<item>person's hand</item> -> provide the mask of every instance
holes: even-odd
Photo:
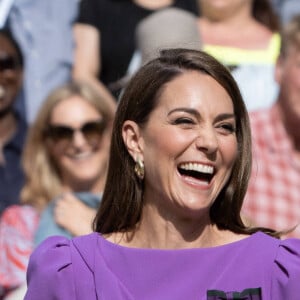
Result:
[[[54,218],[56,223],[71,233],[72,235],[77,236],[87,234],[92,232],[92,222],[96,214],[96,210],[89,207],[83,203],[71,193],[67,193],[62,195],[56,203],[54,209]]]

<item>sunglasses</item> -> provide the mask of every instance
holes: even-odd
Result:
[[[80,128],[73,128],[68,126],[62,125],[49,125],[45,132],[45,136],[52,140],[55,143],[63,143],[66,145],[70,144],[73,140],[75,132],[81,132],[88,143],[98,142],[101,138],[106,127],[104,120],[100,120],[98,121],[93,121],[84,123]]]
[[[11,55],[1,55],[0,58],[0,71],[13,70],[17,70],[20,66],[20,64],[17,58]]]

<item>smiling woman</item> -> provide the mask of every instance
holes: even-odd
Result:
[[[101,193],[105,182],[111,124],[113,117],[113,113],[105,102],[87,85],[83,83],[73,82],[55,90],[51,93],[39,112],[36,120],[30,131],[25,149],[23,161],[27,180],[22,193],[23,203],[32,204],[41,210],[53,198],[64,193],[88,191],[97,193]]]
[[[114,170],[121,168],[121,173],[134,180],[136,176],[133,172],[135,161],[143,155],[145,164],[149,161],[153,166],[145,167],[145,182],[141,182],[121,181],[121,190],[128,191],[126,197],[119,198],[117,207],[113,204],[115,200],[104,201],[96,225],[96,231],[104,233],[134,229],[141,216],[146,201],[145,194],[148,188],[146,181],[154,180],[153,186],[157,186],[161,190],[166,191],[158,183],[158,179],[168,180],[167,184],[174,185],[179,189],[178,183],[170,181],[163,175],[159,177],[147,175],[153,169],[160,169],[165,154],[168,162],[171,158],[175,161],[176,170],[179,163],[192,162],[204,163],[214,167],[214,170],[221,170],[213,176],[218,179],[221,171],[229,168],[228,163],[225,168],[224,153],[231,153],[237,146],[239,151],[231,164],[229,169],[225,171],[228,180],[223,181],[218,192],[216,183],[211,187],[216,199],[211,203],[210,214],[212,221],[222,228],[230,229],[240,233],[249,233],[241,221],[239,212],[247,186],[251,162],[251,154],[248,150],[251,146],[249,123],[247,113],[236,83],[226,69],[221,67],[210,57],[201,52],[187,52],[177,57],[176,52],[165,52],[161,59],[151,64],[146,65],[137,75],[131,85],[129,85],[123,97],[118,109],[116,128],[113,132],[112,149],[113,157],[123,157],[119,160],[115,159],[111,160],[108,176],[118,176]],[[127,132],[132,132],[132,139],[141,142],[147,150],[144,154],[142,149],[136,149],[143,153],[131,151],[130,146],[133,142],[128,141],[122,136]],[[170,149],[178,148],[177,153],[164,153],[168,144]],[[165,173],[171,164],[167,163],[163,169]],[[113,186],[109,184],[105,187],[112,192]],[[114,143],[114,140],[122,140],[126,143]],[[119,217],[119,212],[123,212],[123,218]],[[141,130],[135,134],[134,128]],[[130,123],[132,130],[127,130]],[[162,153],[152,153],[157,150]],[[159,198],[163,196],[160,191]]]
[[[30,253],[34,247],[47,237],[53,235],[61,235],[69,237],[76,236],[92,232],[92,222],[98,208],[106,177],[112,121],[114,116],[108,104],[87,84],[80,82],[72,82],[54,90],[44,102],[35,121],[31,126],[24,150],[23,161],[23,166],[25,174],[25,184],[22,190],[21,199],[23,205],[13,205],[6,209],[0,222],[0,286],[6,290],[14,289],[25,282],[26,271]]]
[[[95,233],[70,240],[57,237],[45,241],[32,255],[28,271],[28,289],[25,299],[36,300],[43,291],[43,299],[184,299],[284,299],[297,300],[300,292],[298,282],[300,274],[300,240],[278,240],[279,233],[270,229],[247,227],[243,222],[240,213],[251,167],[250,132],[247,112],[236,83],[226,68],[205,52],[182,49],[163,50],[160,56],[141,68],[127,86],[118,107],[113,128],[107,179],[101,204],[94,222]]]
[[[136,122],[131,119],[125,121],[123,127],[123,139],[131,157],[136,161],[138,156],[145,164],[145,183],[143,193],[143,216],[147,214],[150,208],[151,218],[146,220],[153,220],[152,228],[155,228],[160,215],[167,215],[174,211],[174,215],[181,213],[183,221],[190,214],[194,214],[196,219],[190,220],[198,230],[202,230],[198,223],[199,217],[203,220],[208,218],[200,216],[207,215],[210,207],[228,180],[237,156],[237,140],[234,129],[236,125],[232,101],[224,88],[208,75],[191,70],[175,78],[164,87],[160,96],[160,100],[149,116],[145,126],[138,127]],[[158,214],[154,219],[152,207],[159,207]],[[169,243],[162,247],[170,247]],[[159,163],[157,163],[156,157],[159,157]],[[151,224],[144,224],[148,227]]]

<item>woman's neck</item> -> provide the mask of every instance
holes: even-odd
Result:
[[[260,23],[253,19],[246,19],[241,22],[237,20],[225,20],[221,22],[214,22],[204,17],[200,17],[198,22],[199,30],[200,34],[203,44],[218,45],[231,47],[235,47],[245,49],[264,49],[268,47],[270,40],[272,36],[272,32],[266,27]]]
[[[213,12],[209,11],[209,8],[201,7],[201,16],[198,23],[200,33],[203,44],[219,45],[224,46],[248,49],[263,49],[268,46],[273,32],[268,28],[256,20],[252,15],[250,1],[249,4],[242,7],[239,10],[231,11],[224,9],[214,10]]]
[[[91,181],[80,182],[68,183],[63,183],[62,188],[63,191],[66,192],[89,192],[95,194],[100,194],[103,192],[105,183],[105,179],[103,178],[100,179]]]
[[[203,216],[203,218],[194,220],[190,219],[177,220],[167,219],[163,217],[152,208],[145,206],[143,212],[142,217],[140,222],[133,231],[122,233],[121,232],[112,234],[107,237],[108,240],[123,246],[137,248],[160,249],[173,249],[200,248],[213,247],[222,245],[241,239],[243,235],[238,235],[226,230],[219,230],[216,225],[211,224],[208,217]]]

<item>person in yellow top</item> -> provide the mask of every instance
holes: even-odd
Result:
[[[234,77],[238,83],[248,110],[252,110],[269,106],[274,102],[277,94],[277,86],[273,76],[274,66],[280,49],[279,20],[268,0],[198,0],[200,12],[198,24],[204,51],[210,54],[230,68]]]

